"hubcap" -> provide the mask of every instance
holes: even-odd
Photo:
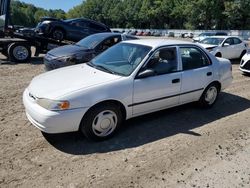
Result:
[[[26,48],[23,46],[16,46],[13,51],[13,53],[14,57],[18,60],[23,60],[27,59],[29,53],[27,49],[28,48]]]
[[[215,102],[217,95],[217,88],[214,86],[213,86],[209,88],[206,93],[205,97],[205,101],[208,102],[209,105],[213,104]]]
[[[100,112],[94,119],[94,120],[92,124],[92,129],[95,135],[102,137],[104,137],[110,135],[115,129],[117,125],[117,118],[118,120],[116,113],[113,113],[115,112],[108,110],[107,110]]]

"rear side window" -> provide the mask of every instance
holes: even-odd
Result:
[[[101,31],[105,31],[108,30],[104,27],[100,25],[92,23],[89,23],[89,27],[94,30]]]
[[[88,28],[88,22],[80,21],[75,21],[77,22],[72,22],[71,25],[72,25],[83,28]]]
[[[237,38],[233,38],[234,44],[236,45],[241,43],[242,41],[241,40]]]
[[[188,70],[195,69],[211,65],[211,63],[207,56],[199,49],[194,47],[181,47],[180,50],[182,62],[183,70]]]

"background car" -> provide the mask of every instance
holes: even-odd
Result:
[[[248,44],[243,41],[238,37],[230,36],[214,36],[212,37],[208,37],[200,42],[199,44],[201,45],[209,51],[209,52],[218,57],[221,57],[229,59],[233,59],[242,58],[245,53],[246,53],[248,48]]]
[[[213,36],[225,36],[229,35],[225,32],[204,32],[200,34],[199,33],[198,37],[193,38],[193,42],[198,42],[203,40],[208,37]]]
[[[82,18],[71,19],[65,20],[61,20],[53,18],[43,18],[36,28],[36,31],[43,34],[44,36],[53,38],[57,40],[63,40],[78,41],[89,35],[96,33],[105,32],[111,32],[111,30],[105,25],[101,23],[99,23],[93,20]]]
[[[63,46],[53,49],[46,54],[44,58],[44,62],[45,68],[47,71],[66,66],[82,63],[90,61],[92,58],[101,53],[107,49],[115,44],[119,43],[120,41],[138,39],[134,36],[118,33],[111,33],[107,32],[109,33],[100,33],[91,35],[81,40],[75,44],[67,45]]]
[[[68,67],[45,73],[34,78],[24,92],[23,99],[27,117],[31,123],[44,132],[51,133],[59,133],[76,131],[80,130],[87,138],[95,140],[103,140],[111,137],[121,126],[123,121],[134,117],[153,112],[187,103],[197,101],[203,107],[212,107],[215,103],[218,96],[219,92],[229,86],[232,81],[232,67],[229,60],[215,57],[197,44],[175,40],[153,39],[139,40],[124,41],[110,48],[96,57],[91,61],[85,64]]]
[[[243,56],[241,60],[239,69],[245,74],[250,75],[250,56],[249,52],[247,53]]]

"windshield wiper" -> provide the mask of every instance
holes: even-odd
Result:
[[[95,65],[95,69],[96,68],[100,70],[104,70],[103,71],[113,74],[117,74],[115,72],[101,65]]]

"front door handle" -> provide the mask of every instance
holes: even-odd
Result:
[[[172,82],[173,84],[181,82],[180,81],[180,79],[178,77],[177,79],[173,79]]]
[[[211,76],[212,74],[212,72],[207,72],[207,76]]]

